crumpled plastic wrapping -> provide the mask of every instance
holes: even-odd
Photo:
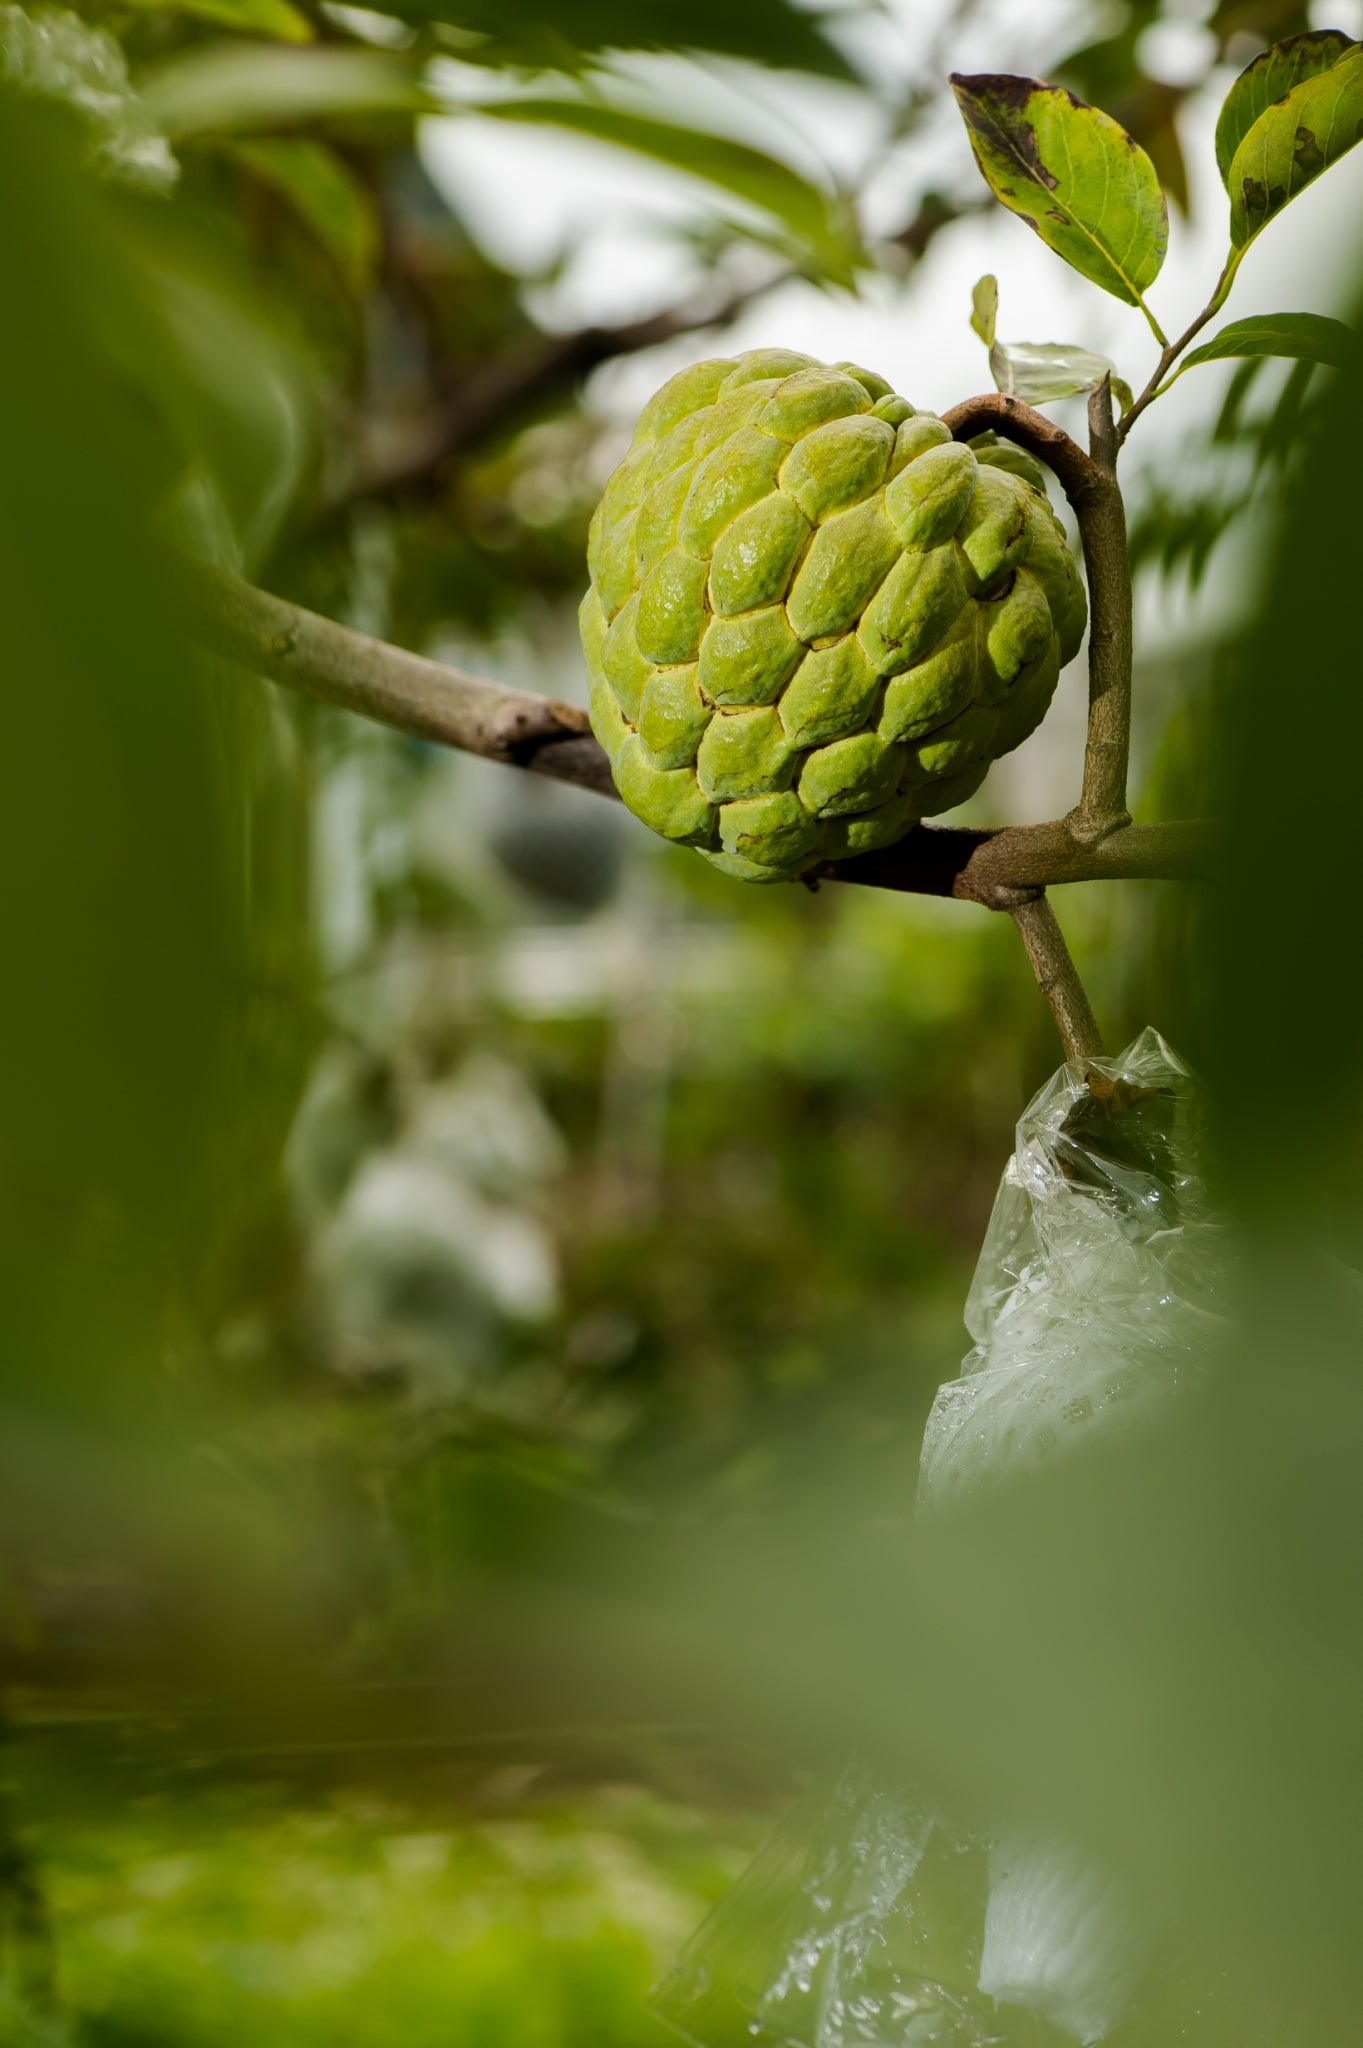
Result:
[[[854,1763],[831,1790],[816,1787],[784,1821],[733,1890],[695,1935],[654,1997],[661,2016],[702,2048],[1055,2048],[1101,2042],[1121,2024],[1138,1995],[1152,1940],[1146,1916],[1111,1874],[1066,1842],[971,1834]],[[1140,1424],[1197,1372],[1217,1322],[1217,1280],[1224,1267],[1222,1232],[1199,1173],[1199,1099],[1189,1069],[1149,1028],[1119,1057],[1063,1066],[1021,1117],[967,1302],[966,1324],[974,1343],[958,1378],[939,1389],[925,1432],[919,1483],[920,1513],[969,1494],[999,1476],[1068,1455],[1094,1433]]]

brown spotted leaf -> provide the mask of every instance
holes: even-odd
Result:
[[[1347,151],[1363,136],[1363,45],[1351,44],[1328,69],[1303,80],[1259,115],[1235,151],[1227,180],[1231,203],[1231,239],[1234,250],[1243,250],[1296,195]]]
[[[1349,37],[1337,30],[1308,32],[1285,39],[1260,54],[1239,74],[1226,97],[1217,124],[1215,143],[1218,170],[1228,189],[1230,168],[1237,149],[1261,115],[1303,81],[1329,69],[1353,46]]]
[[[1161,268],[1167,243],[1167,210],[1156,172],[1148,156],[1115,120],[1061,88],[1030,78],[994,74],[951,78],[980,170],[997,197],[1032,226],[1044,241],[1082,274],[1128,304],[1137,304]]]

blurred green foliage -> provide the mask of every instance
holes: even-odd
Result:
[[[783,5],[347,9],[275,0],[0,13],[0,236],[5,457],[0,483],[0,622],[9,706],[0,771],[0,872],[6,876],[0,1426],[0,2039],[134,2048],[237,2041],[657,2042],[641,1993],[811,1760],[854,1734],[1084,1822],[1131,1859],[1160,1858],[1217,1971],[1262,1965],[1270,2004],[1300,1980],[1297,2039],[1345,2039],[1350,1656],[1333,1633],[1353,1603],[1351,1339],[1312,1267],[1283,1262],[1279,1238],[1309,1211],[1352,1258],[1357,950],[1339,942],[1353,752],[1347,578],[1334,574],[1360,424],[1326,383],[1289,382],[1266,415],[1240,372],[1210,443],[1213,495],[1138,493],[1133,522],[1144,558],[1199,568],[1262,457],[1297,494],[1276,610],[1219,689],[1184,674],[1155,781],[1186,812],[1212,754],[1225,779],[1241,892],[1172,919],[1157,889],[1072,892],[1065,909],[1115,1041],[1152,1014],[1221,1080],[1228,1186],[1266,1245],[1256,1332],[1226,1374],[1251,1400],[1071,1505],[1022,1501],[1006,1528],[986,1519],[925,1573],[902,1545],[922,1416],[961,1353],[960,1304],[1017,1112],[1057,1055],[1005,921],[863,891],[744,891],[635,835],[608,807],[295,705],[195,651],[174,606],[164,550],[182,544],[364,628],[571,696],[586,519],[615,447],[589,381],[602,364],[682,337],[794,271],[840,290],[864,267],[882,290],[955,218],[956,201],[906,191],[901,228],[872,238],[855,192],[686,126],[661,79],[623,141],[711,179],[706,290],[667,315],[565,334],[535,320],[533,291],[486,255],[422,169],[419,122],[449,62],[606,129],[621,45],[804,69],[898,136],[931,132],[937,77],[903,91],[860,74],[852,21]],[[1132,126],[1173,188],[1179,90],[1141,72],[1137,6],[1117,36],[1089,20],[1061,74]],[[1303,766],[1283,769],[1281,675],[1324,678]],[[1295,11],[1250,4],[1212,17],[1218,47],[1299,27]],[[1266,1941],[1280,1854],[1309,1905]],[[1254,1787],[1280,1787],[1254,1852]],[[1229,694],[1238,749],[1207,746]],[[1321,597],[1304,645],[1298,591]],[[1301,482],[1306,430],[1326,438]]]

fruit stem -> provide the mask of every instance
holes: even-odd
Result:
[[[1038,985],[1050,1008],[1067,1060],[1080,1063],[1103,1054],[1101,1035],[1086,992],[1048,898],[1044,893],[1009,906],[1009,912],[1023,941]]]
[[[1071,837],[1080,844],[1093,846],[1130,823],[1126,799],[1131,699],[1132,637],[1132,592],[1124,506],[1116,473],[1117,434],[1112,417],[1110,382],[1107,378],[1089,398],[1090,448],[1088,452],[1045,416],[1001,393],[983,394],[949,410],[941,417],[957,440],[967,440],[987,427],[1027,448],[1054,471],[1074,511],[1082,540],[1090,599],[1089,668],[1089,721],[1080,801],[1065,821]]]
[[[1124,505],[1116,471],[1118,440],[1113,418],[1110,379],[1106,377],[1089,399],[1090,456],[1098,473],[1080,522],[1090,597],[1089,658],[1089,712],[1080,802],[1067,821],[1073,836],[1084,843],[1096,843],[1131,822],[1127,802],[1133,659],[1133,599]]]

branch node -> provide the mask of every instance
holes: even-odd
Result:
[[[1063,822],[1068,837],[1081,847],[1095,847],[1132,823],[1130,812],[1125,810],[1094,813],[1087,811],[1082,802],[1068,813]]]

